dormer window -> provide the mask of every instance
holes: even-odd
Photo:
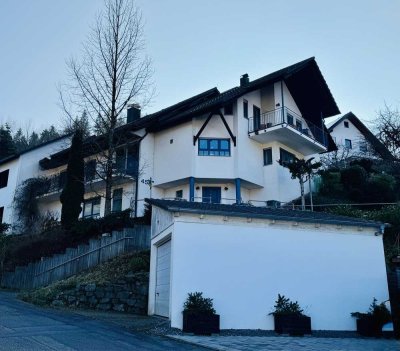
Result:
[[[349,122],[348,121],[344,121],[344,126],[345,128],[349,128]]]

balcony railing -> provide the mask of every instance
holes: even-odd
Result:
[[[52,176],[44,177],[40,187],[37,192],[37,196],[44,196],[44,195],[60,193],[63,189],[66,183],[66,172],[63,172]],[[127,168],[117,167],[117,164],[114,171],[114,177],[119,178],[129,177],[128,178],[136,177],[137,173],[138,173],[136,164],[131,164]],[[103,178],[98,174],[100,170],[96,170],[94,173],[85,175],[85,179],[84,181],[85,185],[93,184],[102,180]]]
[[[249,134],[261,131],[268,132],[268,129],[279,125],[285,125],[293,129],[327,147],[328,145],[328,134],[321,128],[299,115],[295,112],[286,107],[269,111],[257,116],[250,117],[248,123],[248,128]]]

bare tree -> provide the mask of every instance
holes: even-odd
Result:
[[[374,126],[376,130],[378,139],[381,141],[397,160],[400,160],[400,112],[398,108],[393,108],[389,106],[385,102],[384,108],[378,111],[378,117],[375,121]]]
[[[102,195],[105,199],[105,216],[111,212],[112,189],[115,164],[116,151],[123,145],[131,143],[128,137],[117,132],[117,127],[123,123],[123,113],[129,104],[138,103],[143,107],[149,102],[153,94],[151,78],[152,74],[151,61],[144,54],[143,25],[142,16],[140,11],[131,0],[106,0],[104,11],[100,13],[94,26],[83,47],[83,55],[80,61],[72,59],[67,63],[71,77],[71,83],[68,87],[68,94],[61,92],[61,105],[69,117],[75,116],[86,112],[100,138],[93,138],[93,153],[97,155],[97,162],[99,166],[98,176],[105,181],[105,190]],[[67,105],[75,108],[75,113],[67,110]]]

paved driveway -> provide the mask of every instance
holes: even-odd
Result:
[[[183,336],[170,336],[176,339],[183,340],[198,345],[204,346],[214,350],[225,351],[321,351],[400,351],[400,342],[394,340],[359,338],[328,338],[306,337],[271,337],[267,336],[263,337],[247,336],[191,336],[185,335]]]
[[[0,350],[15,351],[19,350],[40,351],[54,350],[61,351],[83,350],[98,351],[105,350],[109,351],[116,350],[149,350],[153,351],[164,350],[186,350],[191,351],[204,350],[204,348],[161,337],[128,332],[124,329],[103,321],[94,320],[77,314],[47,309],[41,309],[19,301],[15,299],[14,295],[6,292],[0,292]]]

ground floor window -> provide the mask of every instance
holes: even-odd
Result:
[[[121,188],[117,189],[114,189],[113,191],[112,210],[114,212],[118,212],[122,211],[122,201],[123,189]]]
[[[100,216],[100,204],[101,200],[100,196],[95,198],[89,199],[84,201],[83,212],[83,218],[95,218]]]
[[[296,158],[295,155],[284,149],[280,148],[280,158],[281,162],[294,162],[295,158]]]
[[[348,149],[352,149],[352,141],[349,139],[345,139],[345,148]]]
[[[266,148],[268,149],[264,149],[263,152],[264,166],[273,164],[272,163],[272,148]]]

